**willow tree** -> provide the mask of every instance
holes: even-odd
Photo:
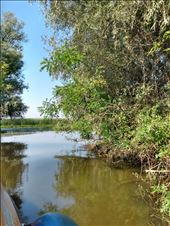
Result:
[[[1,57],[0,55],[1,66],[1,117],[19,117],[23,115],[27,111],[27,107],[22,101],[21,95],[23,92],[23,90],[28,87],[24,83],[24,77],[22,73],[23,65],[24,64],[22,59],[23,57],[23,48],[22,44],[26,41],[26,38],[23,29],[24,25],[23,22],[18,21],[16,17],[11,13],[6,13],[2,16],[1,27],[1,32],[0,36],[1,42]]]
[[[144,1],[85,1],[42,1],[41,4],[44,5],[44,11],[47,23],[54,29],[54,35],[53,39],[56,39],[56,32],[60,30],[66,33],[69,31],[73,34],[62,47],[58,46],[54,47],[49,59],[45,59],[42,63],[42,68],[46,68],[54,78],[58,78],[60,76],[68,81],[66,85],[53,93],[56,98],[56,109],[53,101],[53,109],[58,110],[63,110],[66,116],[75,121],[78,128],[90,131],[94,130],[111,141],[119,140],[125,138],[129,140],[131,136],[128,131],[130,126],[134,130],[134,117],[138,114],[138,110],[147,105],[151,107],[158,101],[167,97],[166,87],[168,86],[170,65],[169,60],[169,48],[170,36],[169,32],[170,19],[169,14],[170,6],[169,1],[156,0]],[[123,128],[121,132],[118,128]],[[93,123],[93,129],[90,127]]]

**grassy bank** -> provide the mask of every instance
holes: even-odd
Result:
[[[51,119],[39,119],[27,118],[23,119],[23,118],[21,119],[2,119],[1,122],[1,128],[12,128],[33,127],[50,127],[54,125],[54,122],[55,124],[57,120]]]
[[[20,119],[2,119],[1,122],[1,128],[22,128],[26,127],[33,128],[47,128],[56,129],[56,131],[67,130],[69,129],[67,127],[68,123],[69,125],[68,120],[64,119],[48,119],[44,118],[40,119],[36,118],[22,118]]]

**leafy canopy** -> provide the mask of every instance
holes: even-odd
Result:
[[[1,25],[1,32],[0,36],[1,42],[1,55],[0,59],[1,79],[1,117],[19,117],[23,115],[27,110],[27,106],[23,104],[21,96],[23,90],[28,87],[24,83],[24,77],[22,73],[23,62],[22,59],[23,57],[22,52],[23,48],[22,44],[26,39],[23,29],[24,25],[23,22],[18,21],[16,17],[11,13],[8,12],[3,15]]]

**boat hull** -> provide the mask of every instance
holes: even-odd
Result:
[[[13,225],[14,226],[20,226],[20,222],[15,209],[12,201],[10,197],[1,184],[1,205],[0,209],[1,217],[1,226]]]

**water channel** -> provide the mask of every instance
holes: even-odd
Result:
[[[137,171],[134,169],[116,169],[109,166],[106,162],[101,159],[96,158],[93,154],[88,152],[85,147],[86,141],[77,142],[70,138],[79,138],[79,133],[73,133],[69,134],[63,133],[57,133],[50,131],[29,134],[8,136],[2,137],[1,144],[1,179],[2,183],[15,200],[22,216],[23,221],[28,223],[33,221],[39,216],[44,213],[54,211],[66,214],[75,220],[81,226],[159,226],[164,226],[167,224],[162,221],[153,217],[153,212],[151,203],[142,197],[138,186],[143,183],[133,174]]]

